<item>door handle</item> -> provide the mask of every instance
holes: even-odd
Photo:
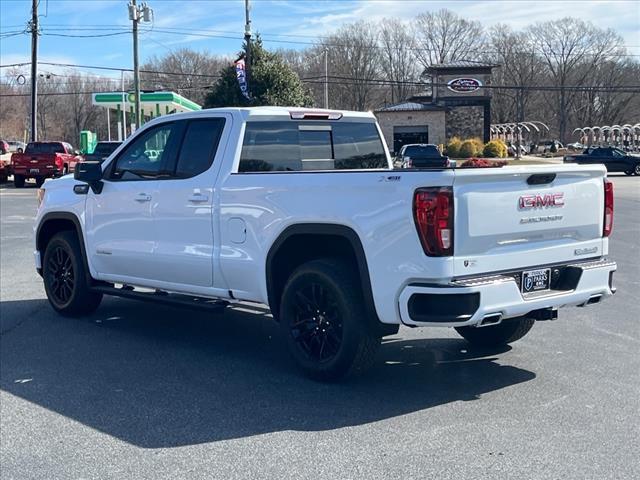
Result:
[[[208,195],[206,195],[199,193],[195,193],[189,197],[187,201],[194,203],[200,203],[207,202],[209,198]]]
[[[147,202],[151,200],[152,196],[144,193],[141,193],[136,196],[135,201],[140,202]]]

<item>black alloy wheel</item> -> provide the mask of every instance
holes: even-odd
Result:
[[[343,328],[341,316],[336,298],[329,290],[319,283],[312,283],[303,286],[295,292],[295,320],[289,325],[291,336],[308,359],[317,362],[329,361],[335,357],[340,349],[343,337]]]
[[[91,313],[97,309],[102,299],[102,294],[91,289],[91,278],[85,263],[81,247],[77,235],[71,231],[61,231],[53,236],[45,248],[42,266],[42,274],[44,282],[45,291],[52,307],[59,313],[66,316],[80,316]]]
[[[57,246],[48,258],[47,267],[47,279],[52,299],[58,306],[62,307],[68,304],[73,294],[76,278],[71,257],[67,251],[61,246]]]
[[[352,264],[336,258],[321,258],[304,263],[293,271],[284,287],[281,299],[279,320],[286,344],[293,360],[306,375],[317,380],[334,381],[363,373],[374,364],[381,337],[377,323],[368,318],[359,277]]]

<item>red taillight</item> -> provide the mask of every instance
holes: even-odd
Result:
[[[424,252],[429,256],[451,256],[453,252],[453,219],[454,213],[453,192],[451,187],[431,187],[419,189],[415,192],[413,206],[414,219]]]
[[[614,197],[613,182],[607,179],[604,179],[604,210],[603,233],[603,237],[607,237],[611,235],[613,227],[614,207]]]

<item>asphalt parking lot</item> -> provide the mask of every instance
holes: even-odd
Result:
[[[0,239],[0,349],[0,477],[4,479],[68,479],[286,478],[331,479],[366,478],[466,479],[481,478],[571,479],[640,478],[640,231],[640,178],[613,175],[616,192],[615,227],[609,255],[618,262],[617,296],[598,306],[562,310],[559,321],[541,323],[513,347],[498,352],[472,349],[451,330],[404,329],[385,340],[375,372],[357,381],[336,385],[319,384],[302,378],[289,362],[275,326],[262,310],[236,308],[218,316],[119,299],[106,299],[95,315],[79,320],[58,317],[49,307],[32,261],[32,224],[36,206],[35,188],[16,190],[10,185],[0,185],[1,234]]]

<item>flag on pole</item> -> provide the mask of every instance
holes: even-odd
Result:
[[[238,82],[242,95],[246,98],[250,100],[251,98],[249,91],[247,80],[245,60],[243,56],[234,62],[235,66],[236,74]]]

